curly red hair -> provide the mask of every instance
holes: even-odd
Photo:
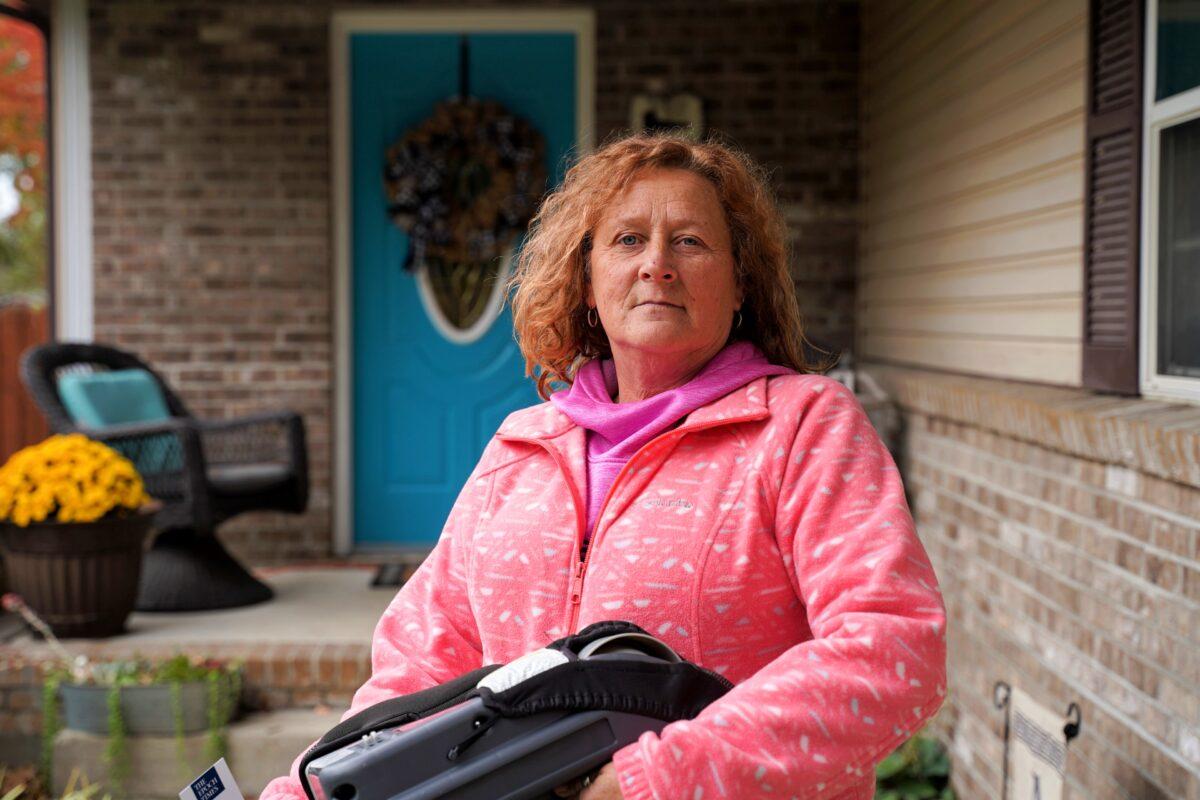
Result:
[[[587,325],[586,295],[592,234],[605,208],[641,170],[653,168],[684,169],[704,177],[715,187],[730,229],[737,281],[744,294],[741,323],[730,336],[754,342],[772,363],[786,365],[800,372],[825,372],[832,363],[810,363],[805,357],[803,325],[788,264],[785,227],[763,170],[739,149],[713,139],[698,143],[670,133],[642,134],[619,137],[580,159],[568,171],[562,184],[546,197],[531,223],[508,285],[516,338],[526,363],[526,376],[536,376],[538,394],[548,399],[552,383],[571,383],[580,365],[591,359],[612,357],[605,330]]]

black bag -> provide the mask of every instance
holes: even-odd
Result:
[[[547,797],[554,788],[589,773],[647,730],[657,732],[674,720],[690,719],[733,686],[720,675],[683,660],[669,647],[629,621],[601,621],[504,665],[488,665],[423,691],[392,698],[364,710],[334,727],[304,755],[300,765],[301,782],[311,800],[431,800],[452,797],[461,800],[520,800]]]

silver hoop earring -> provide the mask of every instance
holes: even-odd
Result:
[[[587,322],[590,327],[595,328],[598,324],[598,314],[595,307],[590,307],[587,312]]]
[[[740,329],[743,319],[741,310],[739,309],[737,312],[737,318],[736,322],[734,326],[735,329]]]

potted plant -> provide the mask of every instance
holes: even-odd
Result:
[[[0,468],[0,542],[11,590],[22,596],[60,636],[103,637],[121,632],[136,600],[144,545],[159,504],[147,495],[142,480],[130,461],[106,445],[78,434],[56,435],[17,452]]]
[[[181,779],[186,782],[200,765],[189,763],[185,735],[208,730],[204,755],[208,764],[226,755],[225,728],[238,712],[242,681],[242,662],[179,654],[165,661],[140,660],[93,662],[83,655],[71,655],[42,619],[16,595],[7,593],[0,600],[4,609],[21,615],[35,629],[42,633],[59,660],[46,665],[42,696],[42,779],[50,783],[54,740],[63,727],[108,736],[104,757],[110,784],[119,794],[129,770],[128,736],[174,734]]]
[[[53,739],[63,727],[107,736],[104,758],[110,786],[119,792],[130,769],[127,737],[142,735],[174,735],[180,778],[185,782],[203,764],[190,762],[184,736],[206,730],[205,765],[225,756],[225,728],[237,713],[242,679],[240,662],[179,654],[163,662],[138,660],[89,663],[81,669],[77,666],[56,668],[47,674],[43,687],[43,734],[46,738],[43,749],[48,771]]]

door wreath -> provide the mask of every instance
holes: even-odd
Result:
[[[485,314],[502,270],[504,257],[531,219],[546,188],[545,141],[536,128],[495,101],[469,97],[465,91],[458,96],[439,102],[430,116],[407,132],[387,150],[384,179],[390,219],[409,235],[410,245],[403,267],[410,272],[424,270],[437,305],[445,320],[459,330],[468,330]]]

